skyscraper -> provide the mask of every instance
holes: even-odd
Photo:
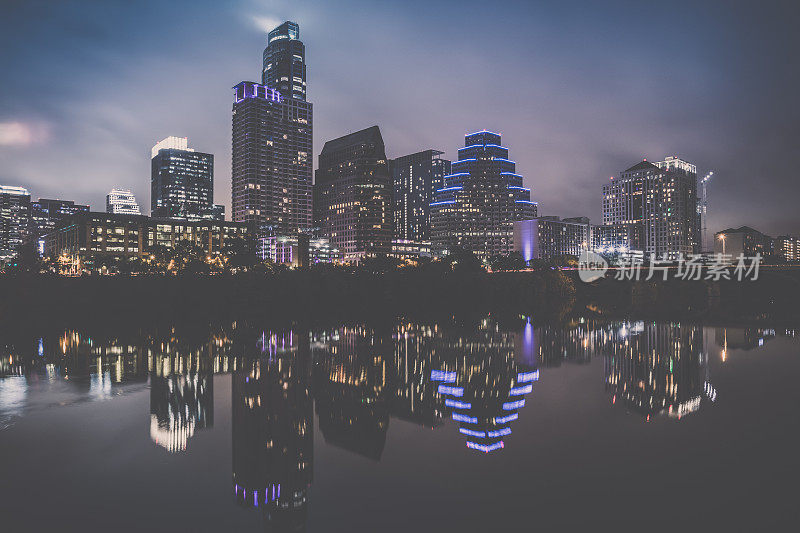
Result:
[[[332,245],[339,249],[345,262],[356,262],[365,257],[381,253],[388,254],[391,250],[392,229],[391,214],[391,190],[384,144],[378,125],[326,142],[320,155],[315,185],[315,225],[320,227],[325,237],[329,238]]]
[[[305,47],[303,42],[299,40],[300,33],[298,23],[287,21],[268,33],[268,44],[263,53],[262,84],[277,89],[285,99],[306,100],[306,78]]]
[[[107,196],[106,203],[106,213],[125,214],[140,214],[140,209],[135,197],[131,191],[126,189],[112,189]]]
[[[524,187],[522,175],[516,174],[515,162],[508,159],[509,150],[501,145],[501,138],[499,134],[484,130],[465,135],[465,146],[458,149],[458,160],[452,162],[450,174],[445,176],[443,186],[435,192],[431,208],[431,239],[435,245],[446,248],[461,247],[485,258],[498,254],[509,254],[513,248],[513,221],[531,219],[537,217],[537,203],[530,201],[530,189]]]
[[[263,84],[243,81],[234,87],[232,150],[232,216],[234,221],[253,222],[272,233],[287,234],[310,229],[312,222],[312,191],[313,111],[312,104],[306,101],[304,46],[298,39],[299,29],[295,23],[287,22],[269,33],[269,42],[264,54]],[[295,85],[284,85],[283,96],[279,88],[283,82],[292,83],[294,78],[300,78],[299,90],[294,90]],[[295,77],[284,72],[303,74]]]
[[[197,152],[188,146],[187,138],[167,137],[152,148],[151,155],[151,215],[155,217],[193,220],[214,218],[213,201],[213,181],[214,155],[207,153]]]
[[[393,201],[394,239],[415,241],[428,241],[430,237],[430,204],[433,200],[434,192],[442,186],[444,176],[450,173],[451,161],[439,158],[444,152],[436,150],[427,150],[400,157],[389,162],[390,172],[393,184]]]
[[[681,253],[685,255],[699,251],[699,229],[697,207],[697,175],[695,166],[676,157],[671,157],[654,164],[645,160],[621,172],[618,179],[611,178],[610,182],[603,185],[603,225],[620,227],[628,236],[627,248],[655,255],[660,258],[665,255],[672,259]]]
[[[27,237],[27,232],[30,221],[30,193],[22,187],[0,185],[0,262],[8,261],[16,257]]]

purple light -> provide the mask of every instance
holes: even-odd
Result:
[[[523,386],[513,388],[509,390],[509,395],[513,396],[517,396],[529,393],[532,391],[532,384],[528,384]]]
[[[444,384],[440,384],[437,390],[438,394],[445,394],[454,396],[458,397],[462,397],[464,392],[462,387],[452,387]]]
[[[456,372],[451,372],[439,370],[431,370],[431,381],[441,381],[449,383],[455,382],[457,376]]]
[[[517,419],[518,417],[518,413],[514,413],[501,417],[496,417],[494,418],[494,422],[498,424],[501,424],[513,421]]]
[[[473,449],[487,453],[504,447],[503,441],[501,441],[488,445],[481,444],[469,441],[466,442],[467,447]]]
[[[503,409],[506,410],[511,410],[518,409],[524,407],[525,403],[525,402],[524,398],[520,400],[511,402],[507,402],[503,404]]]

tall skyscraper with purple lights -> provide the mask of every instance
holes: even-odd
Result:
[[[530,189],[523,187],[523,177],[516,173],[515,161],[509,160],[509,150],[501,145],[501,138],[499,134],[484,130],[465,135],[465,146],[458,149],[458,160],[451,163],[451,173],[445,176],[443,186],[435,192],[431,207],[431,240],[435,246],[451,249],[458,247],[471,251],[484,259],[497,254],[509,254],[513,248],[513,221],[532,219],[537,216],[537,204],[531,201]]]
[[[313,105],[306,101],[304,46],[299,40],[299,28],[296,23],[286,22],[271,32],[264,56],[263,84],[245,81],[234,86],[234,97],[232,127],[232,217],[234,221],[255,223],[261,230],[275,234],[288,234],[310,229],[312,225],[313,135]],[[294,91],[293,77],[300,78],[301,91]]]

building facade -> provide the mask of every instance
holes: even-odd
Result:
[[[322,233],[342,255],[345,262],[357,262],[365,257],[390,253],[392,236],[391,189],[384,143],[378,125],[326,142],[320,154],[315,186],[315,226],[319,227]]]
[[[719,232],[715,233],[714,246],[714,253],[717,254],[729,255],[735,258],[742,254],[746,257],[753,257],[757,254],[761,254],[762,257],[772,255],[774,251],[774,240],[769,236],[764,234],[759,231],[747,226],[743,226],[738,228],[729,228]]]
[[[430,240],[430,206],[435,191],[443,187],[444,176],[450,174],[451,161],[439,157],[445,153],[437,150],[427,150],[401,157],[388,161],[393,187],[393,204],[394,238],[400,240],[421,242]]]
[[[561,256],[572,256],[579,257],[582,252],[588,249],[591,243],[591,225],[587,217],[561,219],[555,216],[548,216],[514,222],[514,251],[519,252],[526,262],[536,259],[551,259]]]
[[[786,235],[776,237],[774,244],[774,251],[777,256],[787,262],[800,262],[800,238]]]
[[[44,255],[55,260],[66,256],[80,268],[90,268],[99,259],[127,260],[148,256],[160,247],[173,248],[180,242],[188,241],[202,247],[209,254],[221,251],[227,242],[233,239],[249,239],[253,232],[247,224],[219,221],[184,221],[172,219],[159,219],[138,215],[87,212],[77,214],[56,229],[47,234],[44,239]]]
[[[234,87],[232,151],[232,220],[240,222],[251,222],[265,229],[265,234],[276,233],[288,235],[312,228],[313,166],[313,105],[307,101],[305,47],[299,39],[299,25],[288,20],[269,33],[267,46],[263,54],[262,83],[242,82]]]
[[[0,264],[7,262],[17,257],[24,243],[28,237],[28,232],[30,221],[31,204],[30,193],[22,187],[0,185]]]
[[[632,250],[642,250],[646,255],[654,254],[658,257],[674,258],[681,254],[686,255],[700,252],[700,226],[698,214],[697,177],[695,165],[673,156],[654,164],[645,160],[623,171],[618,179],[612,178],[609,183],[603,185],[603,225],[616,226],[618,233],[628,233],[630,240],[625,246]]]
[[[153,217],[190,220],[211,219],[215,217],[213,202],[214,156],[208,153],[198,152],[188,146],[187,138],[169,137],[154,145],[151,152],[151,213]]]
[[[311,228],[312,217],[312,106],[305,101],[284,99],[277,90],[251,82],[242,82],[235,87],[235,101],[233,106],[232,167],[232,218],[238,222],[252,222],[282,233],[290,233]]]
[[[305,47],[300,38],[299,26],[296,22],[286,21],[268,33],[268,44],[263,53],[262,84],[276,89],[286,99],[306,100],[306,76]]]
[[[126,189],[112,189],[106,197],[106,213],[119,214],[140,215],[140,208],[135,197],[131,191]]]
[[[451,174],[444,176],[443,187],[436,190],[431,205],[431,239],[434,246],[448,248],[461,247],[485,258],[498,254],[509,254],[513,248],[513,225],[515,221],[532,219],[537,217],[537,204],[531,201],[530,189],[523,187],[523,177],[516,173],[515,161],[509,160],[509,150],[501,145],[501,135],[484,130],[466,135],[465,146],[458,149],[458,160],[451,163]]]

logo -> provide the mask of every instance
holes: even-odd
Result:
[[[604,276],[608,269],[608,263],[601,255],[584,249],[579,258],[578,265],[578,274],[581,280],[588,283],[604,277]]]

